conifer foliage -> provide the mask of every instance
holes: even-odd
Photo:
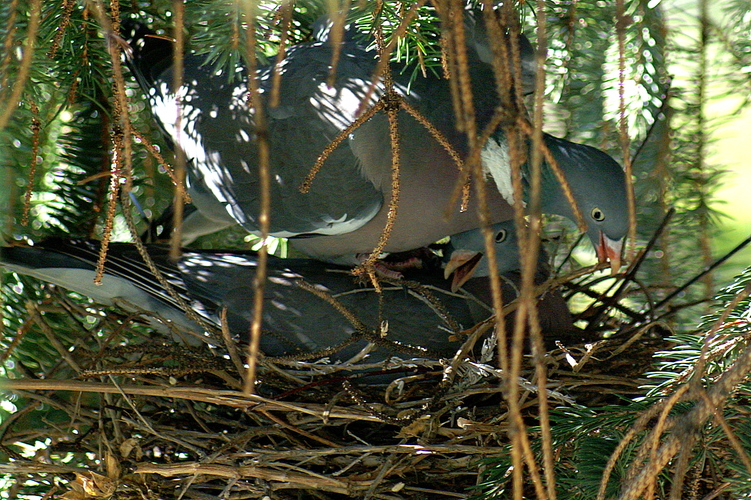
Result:
[[[502,374],[481,386],[451,386],[436,393],[374,394],[359,389],[299,384],[301,377],[276,368],[268,372],[275,395],[242,400],[242,368],[222,355],[170,342],[156,343],[146,321],[30,278],[2,272],[0,292],[4,383],[10,388],[0,405],[0,496],[29,498],[64,493],[65,498],[166,498],[241,495],[251,498],[439,498],[442,493],[477,498],[621,499],[742,498],[751,497],[751,428],[748,424],[751,308],[751,267],[723,283],[708,273],[678,293],[672,293],[714,261],[712,247],[721,213],[715,193],[726,172],[710,160],[713,134],[720,121],[708,112],[712,102],[732,91],[743,109],[751,96],[751,5],[737,0],[709,8],[710,0],[697,0],[675,15],[677,2],[634,0],[514,2],[513,23],[533,40],[546,40],[544,126],[550,133],[606,150],[628,167],[635,193],[635,249],[648,248],[642,262],[616,284],[594,273],[569,279],[561,287],[584,328],[599,335],[597,342],[554,348],[524,361],[521,411],[509,410]],[[311,40],[311,25],[323,14],[349,10],[347,21],[399,41],[390,56],[394,67],[415,77],[447,70],[439,12],[463,0],[295,1],[227,0],[13,0],[0,3],[0,235],[5,244],[54,236],[130,241],[170,204],[174,196],[174,154],[154,123],[142,93],[121,62],[122,41],[116,35],[122,16],[136,16],[161,35],[174,38],[218,68],[233,68],[250,60],[273,61],[282,46]],[[547,245],[560,276],[580,269],[588,256],[552,230],[559,221],[550,221]],[[243,232],[232,230],[197,241],[202,247],[245,245]],[[547,397],[540,398],[539,374],[546,373]],[[402,19],[415,7],[415,20],[401,31]]]

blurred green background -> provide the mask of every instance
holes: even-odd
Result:
[[[748,107],[749,88],[736,86],[722,78],[729,72],[738,70],[738,63],[727,51],[726,40],[733,34],[730,30],[723,33],[722,27],[732,24],[734,20],[730,18],[725,9],[740,6],[744,3],[731,0],[708,1],[707,13],[716,29],[710,33],[716,43],[710,47],[709,70],[712,77],[708,90],[711,98],[707,100],[707,116],[716,128],[711,132],[714,142],[710,145],[708,162],[726,170],[714,197],[722,203],[717,207],[725,216],[718,218],[718,229],[713,240],[715,257],[722,256],[751,234],[751,142],[748,132],[751,128],[751,111]],[[668,27],[679,43],[694,43],[699,35],[698,21],[701,2],[694,0],[677,0],[661,3],[666,16]],[[751,244],[735,255],[721,271],[718,277],[718,282],[725,282],[751,264]],[[669,68],[677,77],[690,78],[685,61],[678,59]]]

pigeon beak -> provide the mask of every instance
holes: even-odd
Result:
[[[599,236],[599,243],[596,249],[598,259],[600,263],[610,262],[611,271],[611,275],[615,275],[619,270],[621,266],[621,255],[624,239],[616,240],[609,239],[601,230]]]
[[[482,252],[475,252],[464,250],[456,250],[451,255],[451,257],[444,270],[444,278],[447,279],[453,272],[454,276],[451,287],[451,291],[454,292],[466,282],[471,277],[480,261],[483,256]]]

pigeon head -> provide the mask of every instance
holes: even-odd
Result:
[[[575,201],[582,215],[587,228],[587,233],[595,248],[600,262],[610,261],[614,274],[620,267],[622,246],[628,229],[628,209],[624,171],[614,159],[599,149],[543,134],[543,139],[570,186]],[[502,131],[498,132],[482,151],[483,167],[493,178],[499,191],[509,203],[513,204],[513,198],[508,147]],[[544,161],[541,171],[540,209],[543,213],[560,215],[575,221],[574,213],[551,166]],[[521,167],[526,189],[529,183],[530,170],[528,163]],[[528,189],[524,197],[529,201]]]
[[[455,291],[472,277],[486,277],[490,275],[490,261],[485,255],[485,244],[482,229],[478,228],[452,235],[450,241],[443,251],[445,266],[444,274],[447,279],[453,273],[454,277],[452,283],[451,290]],[[495,242],[495,262],[498,274],[502,274],[519,269],[519,248],[513,220],[509,220],[491,225],[490,229]]]
[[[566,178],[587,227],[587,234],[595,247],[600,263],[610,261],[614,274],[620,267],[621,253],[624,240],[628,230],[629,220],[626,192],[625,173],[618,163],[606,153],[594,147],[574,143],[545,134],[544,140]],[[542,196],[541,203],[543,212],[561,215],[574,220],[574,213],[551,169],[547,166],[543,171]]]

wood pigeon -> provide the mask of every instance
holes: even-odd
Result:
[[[488,279],[490,272],[490,261],[484,256],[485,246],[482,232],[479,228],[452,235],[449,243],[443,249],[444,275],[447,279],[452,274],[454,275],[450,289],[454,291],[460,288],[478,298],[485,304],[492,305],[492,295]],[[506,221],[491,225],[490,230],[494,237],[496,253],[496,265],[499,270],[504,304],[510,299],[518,297],[521,284],[521,273],[519,267],[519,249],[518,240],[513,221]],[[571,313],[566,302],[558,290],[544,292],[537,302],[538,316],[543,334],[553,337],[562,334],[573,334],[575,330]],[[543,284],[550,276],[547,254],[541,249],[538,260],[535,284]],[[513,328],[514,312],[506,316],[506,321],[509,328]],[[516,264],[513,269],[508,269],[509,253],[514,251],[513,260]]]
[[[484,237],[481,229],[477,228],[452,235],[447,245],[443,248],[444,264],[444,275],[446,279],[453,274],[454,278],[450,288],[455,291],[472,277],[486,277],[490,275],[490,260],[484,256],[485,248]],[[516,264],[510,271],[519,270],[518,241],[512,220],[491,225],[490,230],[493,235],[496,249],[504,250],[496,254],[496,264],[499,271],[508,267],[505,263],[510,260],[506,253],[515,252],[511,257]]]
[[[271,187],[270,235],[291,238],[292,245],[308,255],[333,262],[352,263],[354,255],[373,251],[385,226],[391,194],[391,144],[386,116],[379,112],[356,129],[330,155],[305,195],[299,189],[312,167],[331,141],[357,119],[377,64],[377,51],[348,33],[341,45],[333,86],[328,85],[333,50],[330,41],[315,40],[290,47],[275,69],[280,73],[279,104],[271,107],[269,99],[275,65],[259,65],[256,76],[262,96],[270,149]],[[124,20],[122,32],[130,47],[125,60],[148,98],[152,112],[169,140],[183,149],[189,159],[188,174],[189,191],[198,210],[213,228],[237,222],[253,233],[259,230],[258,152],[254,113],[249,106],[246,67],[215,69],[202,56],[186,54],[182,88],[172,93],[172,41],[156,36],[138,21]],[[427,245],[447,235],[479,227],[476,193],[471,194],[469,210],[460,213],[457,202],[448,219],[443,216],[459,174],[456,162],[423,125],[401,109],[398,122],[400,145],[400,192],[398,212],[385,252],[400,252]],[[611,259],[615,268],[628,223],[624,172],[606,153],[545,134],[544,140],[569,181],[601,261]],[[461,156],[467,155],[466,135],[456,129],[449,82],[433,73],[412,80],[392,64],[394,90],[432,124]],[[489,49],[479,18],[468,17],[468,58],[478,130],[488,123],[501,100],[496,93]],[[491,223],[511,219],[509,149],[500,127],[492,136],[482,152],[483,170],[495,180],[498,190],[488,189]],[[548,164],[543,166],[542,211],[571,217],[571,211]],[[531,44],[522,39],[523,87],[528,92],[533,65]],[[372,105],[385,93],[381,82],[365,104]]]
[[[299,283],[304,283],[330,295],[357,318],[371,335],[334,354],[335,359],[344,360],[356,354],[386,326],[384,342],[369,357],[376,363],[389,355],[431,357],[452,355],[461,343],[449,339],[455,329],[468,328],[491,315],[489,280],[482,271],[488,265],[480,262],[480,272],[466,281],[460,293],[454,293],[440,269],[409,270],[410,281],[385,283],[381,299],[372,287],[357,284],[349,269],[311,259],[282,259],[269,255],[265,291],[261,348],[266,355],[275,356],[315,352],[341,344],[358,332],[349,320],[328,302]],[[0,264],[10,271],[47,281],[89,297],[103,305],[116,305],[130,311],[149,311],[185,330],[201,333],[203,329],[187,317],[181,304],[168,294],[143,261],[132,243],[111,243],[101,286],[93,283],[100,247],[97,241],[51,239],[33,247],[18,246],[0,247]],[[253,285],[257,263],[256,253],[248,251],[196,251],[186,249],[178,261],[169,260],[166,245],[147,245],[148,253],[180,297],[209,325],[220,328],[220,309],[227,307],[230,331],[238,338],[246,338],[252,318]],[[513,282],[518,264],[518,250],[511,223],[506,222],[506,228],[496,229],[512,235],[496,243],[496,262],[499,273]],[[570,326],[570,314],[551,322],[550,331],[560,331]],[[510,286],[504,289],[504,301],[509,302],[516,297],[516,288]],[[414,286],[415,281],[435,298],[433,302]],[[391,345],[391,341],[414,346],[404,351]],[[152,326],[166,332],[164,325],[154,320]]]
[[[456,328],[468,328],[491,315],[490,307],[468,293],[452,293],[440,269],[409,270],[408,276],[435,297],[434,304],[407,282],[383,283],[382,303],[373,287],[358,284],[348,268],[311,259],[285,259],[269,256],[265,294],[263,329],[261,348],[266,355],[277,356],[314,352],[342,344],[358,331],[352,323],[328,302],[298,283],[303,282],[319,291],[328,293],[365,326],[371,338],[381,335],[382,325],[388,325],[383,334],[388,341],[416,346],[405,351],[406,355],[424,357],[451,356],[462,343],[448,340]],[[100,247],[97,241],[49,239],[34,247],[18,246],[0,247],[0,265],[10,271],[47,281],[89,297],[103,305],[116,305],[130,311],[148,311],[172,322],[184,330],[202,332],[202,328],[188,318],[179,302],[169,295],[144,263],[133,243],[110,243],[101,286],[93,283]],[[227,307],[230,331],[239,338],[246,338],[252,318],[253,285],[257,263],[256,253],[249,251],[197,251],[185,249],[178,262],[170,261],[165,245],[147,245],[149,254],[165,277],[185,302],[211,326],[220,328],[220,310]],[[503,273],[518,267],[518,250],[510,243],[498,245],[499,272]],[[358,352],[369,342],[363,338],[332,356],[344,361]],[[370,360],[376,362],[403,351],[386,344],[371,354]],[[469,280],[480,290],[488,278],[476,277]],[[166,333],[165,326],[155,320],[151,325]]]

